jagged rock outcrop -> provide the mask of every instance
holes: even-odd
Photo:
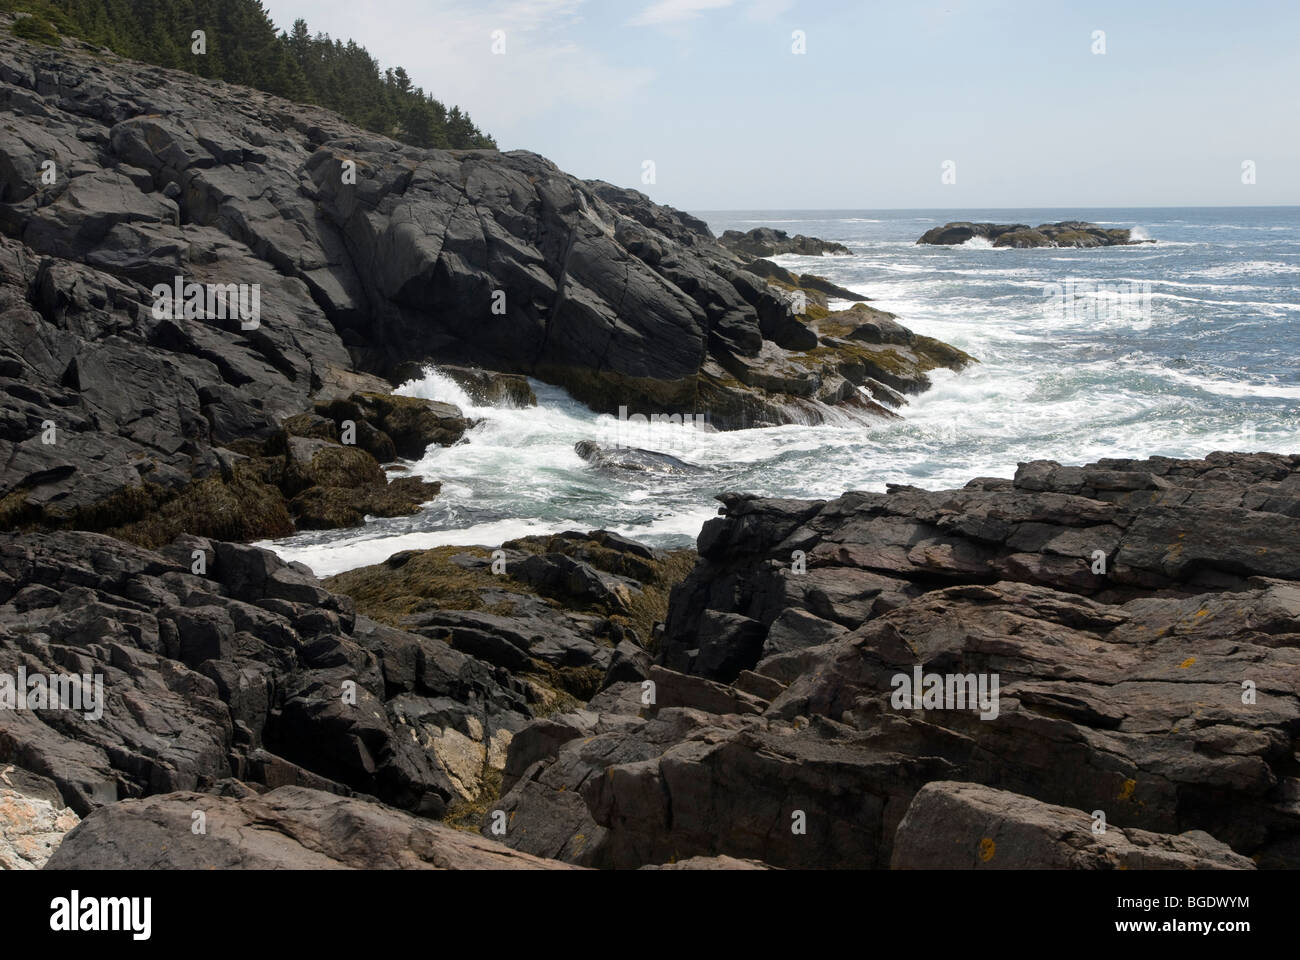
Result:
[[[300,570],[254,548],[187,538],[155,553],[90,533],[43,534],[0,541],[0,674],[76,671],[105,678],[102,723],[77,712],[0,711],[0,763],[53,783],[59,803],[87,818],[86,840],[60,848],[69,864],[109,833],[167,829],[115,801],[183,790],[244,801],[286,783],[356,801],[347,816],[406,830],[391,808],[473,824],[516,850],[593,867],[631,867],[727,856],[780,867],[925,866],[981,866],[990,848],[1009,866],[1295,867],[1300,860],[1294,755],[1300,722],[1299,457],[1218,454],[1203,461],[1107,461],[1085,468],[1026,463],[1013,481],[980,479],[962,490],[933,493],[907,488],[811,503],[732,496],[701,536],[699,566],[677,590],[661,637],[646,630],[662,615],[666,557],[599,531],[509,544],[504,575],[487,573],[490,558],[464,547],[439,560],[475,575],[461,582],[420,567],[435,551],[394,557],[389,574],[354,578],[358,600],[410,618],[411,632],[366,618]],[[999,679],[992,702],[948,705],[897,699],[897,678],[918,672]],[[175,865],[242,862],[220,845],[177,851]],[[327,853],[343,864],[412,864],[383,844],[370,855]],[[317,798],[286,830],[294,837],[332,800]],[[162,820],[186,824],[196,801],[185,798]],[[664,664],[638,663],[635,651],[650,643]],[[585,703],[577,679],[604,689]],[[121,845],[109,851],[127,865],[141,864]],[[933,783],[996,786],[983,794]],[[266,857],[305,858],[295,845]],[[195,549],[208,561],[205,573],[194,573]],[[1110,834],[1091,833],[1099,810]],[[354,681],[355,706],[340,694]]]
[[[398,553],[381,564],[341,573],[325,581],[329,588],[351,598],[363,612],[386,624],[439,640],[490,665],[526,685],[531,699],[547,710],[576,706],[590,698],[613,677],[624,678],[645,675],[637,666],[653,643],[655,627],[666,618],[669,592],[686,574],[694,559],[693,551],[659,551],[606,531],[574,532],[508,541],[495,551],[480,547],[449,547]]]
[[[964,243],[975,237],[987,239],[996,247],[1032,248],[1041,247],[1092,247],[1154,243],[1152,239],[1134,239],[1127,228],[1105,228],[1084,221],[1065,221],[1040,225],[1035,228],[1022,224],[973,223],[964,221],[950,223],[929,230],[918,239],[917,244],[955,245]]]
[[[535,716],[574,707],[603,687],[613,665],[634,678],[649,669],[637,665],[666,611],[668,591],[690,569],[690,552],[658,552],[604,531],[511,541],[502,552],[503,571],[492,573],[492,558],[476,547],[397,555],[385,564],[337,577],[331,585],[355,592],[358,601],[323,588],[305,569],[257,548],[185,536],[155,552],[90,532],[0,536],[0,772],[22,797],[0,803],[0,848],[37,867],[77,818],[128,799],[185,791],[243,798],[289,784],[358,800],[348,811],[367,805],[479,826],[482,805],[495,798],[511,736]],[[24,677],[72,676],[85,695],[58,703],[29,699]],[[356,613],[357,603],[394,625]],[[112,856],[130,856],[128,843]]]
[[[504,756],[504,744],[534,715],[529,685],[434,638],[405,632],[357,615],[351,600],[329,593],[307,572],[255,547],[183,537],[156,553],[98,534],[63,532],[0,537],[0,700],[21,674],[95,677],[103,698],[74,709],[0,709],[0,770],[7,763],[53,781],[63,802],[81,816],[118,800],[178,790],[214,790],[231,777],[262,788],[291,784],[377,798],[402,809],[435,817],[479,792],[487,754]],[[476,750],[480,763],[471,776],[451,762]]]
[[[984,784],[1023,798],[998,802],[1021,866],[1143,864],[1300,867],[1300,783],[1294,766],[1300,705],[1300,456],[1216,454],[1202,460],[1107,460],[1082,468],[1039,462],[1021,465],[1014,480],[978,479],[959,490],[932,492],[904,486],[821,501],[789,501],[730,495],[699,536],[699,565],[675,591],[654,666],[642,681],[612,685],[582,710],[525,726],[511,742],[501,806],[521,828],[503,838],[518,849],[594,866],[628,867],[693,856],[751,857],[779,867],[934,865],[934,853],[896,853],[899,828],[924,786],[938,780]],[[1079,810],[1090,825],[1099,810],[1121,845],[1065,850],[1030,835],[1056,816],[1032,803]],[[918,672],[963,694],[957,701],[906,692]],[[960,824],[935,842],[969,842]]]

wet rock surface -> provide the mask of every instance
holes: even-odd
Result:
[[[619,446],[607,448],[593,441],[579,441],[575,446],[575,452],[594,467],[604,470],[672,475],[681,475],[703,472],[701,468],[664,453],[637,448]]]

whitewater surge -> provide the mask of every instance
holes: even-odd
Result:
[[[1104,220],[1150,233],[1156,245],[1088,250],[991,248],[986,241],[953,247],[918,247],[914,240],[934,212],[753,213],[706,216],[715,233],[768,219],[794,232],[845,243],[853,257],[777,257],[789,270],[818,273],[867,297],[917,332],[951,342],[983,361],[959,375],[937,370],[931,390],[912,399],[902,422],[851,422],[718,433],[663,424],[644,425],[633,435],[614,415],[596,414],[557,388],[533,381],[538,406],[518,409],[478,406],[451,380],[432,369],[396,392],[457,404],[478,423],[456,447],[431,449],[408,470],[443,484],[442,493],[416,516],[371,520],[361,529],[305,533],[266,545],[324,575],[383,560],[396,551],[452,544],[489,546],[531,534],[604,528],[659,546],[692,545],[722,491],[827,499],[850,489],[883,490],[887,483],[905,483],[933,489],[961,486],[974,476],[1011,476],[1019,462],[1043,458],[1078,464],[1107,457],[1200,456],[1218,449],[1300,451],[1300,336],[1294,328],[1300,258],[1300,220],[1293,211],[1215,209],[1192,211],[1105,211]],[[657,449],[701,468],[686,477],[610,472],[594,468],[573,450],[581,440]],[[1069,281],[1101,311],[1119,284],[1150,284],[1149,310],[1134,315],[1044,311],[1044,287]],[[1031,222],[1104,218],[1076,210],[955,212],[943,219]]]

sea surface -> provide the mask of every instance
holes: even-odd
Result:
[[[411,470],[443,483],[442,494],[417,516],[369,521],[363,529],[308,533],[267,544],[288,559],[304,561],[322,576],[382,560],[400,550],[451,544],[497,545],[516,536],[576,529],[607,528],[657,546],[691,545],[724,490],[816,499],[903,482],[931,489],[958,487],[975,476],[1012,476],[1018,462],[1043,458],[1076,465],[1107,457],[1196,457],[1222,449],[1300,452],[1300,208],[1215,208],[700,212],[715,233],[765,226],[841,242],[853,251],[852,257],[779,257],[776,261],[793,271],[817,273],[866,296],[915,331],[953,343],[981,361],[961,374],[936,371],[933,390],[912,399],[901,422],[783,427],[720,433],[661,425],[633,430],[613,416],[595,414],[556,388],[534,382],[540,406],[527,409],[479,408],[436,371],[398,392],[456,403],[483,422],[458,446],[432,449]],[[1068,218],[1127,228],[1157,243],[1094,249],[996,249],[980,239],[957,247],[916,246],[924,230],[955,219],[1036,225]],[[703,469],[689,476],[615,475],[594,469],[572,450],[579,439],[665,451]]]

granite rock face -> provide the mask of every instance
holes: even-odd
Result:
[[[9,764],[0,764],[0,870],[29,870],[42,868],[57,849],[67,832],[79,823],[79,818],[71,809],[64,806],[58,790],[52,782]]]

